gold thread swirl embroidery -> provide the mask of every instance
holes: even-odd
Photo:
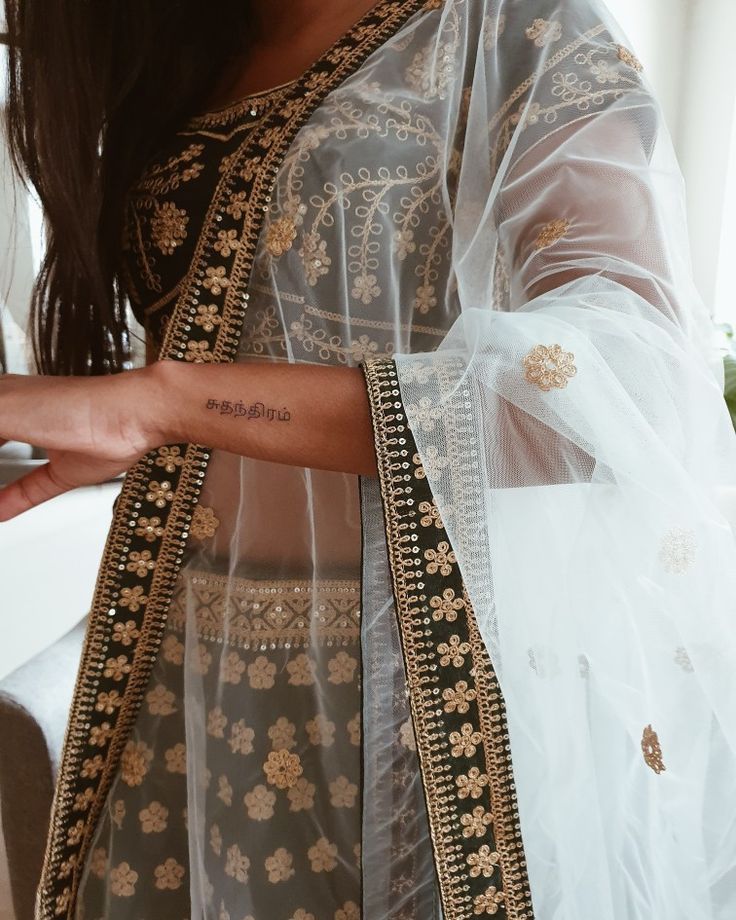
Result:
[[[577,369],[574,363],[574,354],[563,350],[559,343],[548,346],[537,344],[523,359],[526,380],[546,392],[554,388],[565,388],[569,380],[576,375]]]

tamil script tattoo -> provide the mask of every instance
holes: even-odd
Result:
[[[221,415],[227,415],[248,420],[255,419],[264,419],[268,421],[289,421],[291,417],[290,412],[285,407],[281,409],[267,408],[260,401],[247,406],[241,401],[234,402],[227,400],[208,399],[206,406],[208,410],[216,411]]]

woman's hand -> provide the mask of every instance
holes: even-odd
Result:
[[[75,377],[63,378],[9,375],[0,376],[0,442],[14,440],[41,446],[47,450],[49,461],[0,491],[0,521],[6,521],[51,498],[80,486],[101,483],[124,472],[141,456],[162,442],[155,421],[159,389],[155,373],[146,368],[108,377]]]
[[[288,465],[366,475],[376,475],[371,420],[363,375],[359,368],[323,366],[256,361],[239,364],[192,364],[165,360],[146,367],[108,377],[70,378],[0,376],[0,441],[15,440],[46,448],[50,462],[0,491],[0,523],[51,498],[82,485],[97,484],[123,472],[148,451],[165,444],[195,443],[243,456]]]

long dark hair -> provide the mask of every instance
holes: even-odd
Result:
[[[41,373],[96,375],[121,370],[130,356],[125,294],[121,282],[122,227],[126,193],[160,143],[188,115],[202,107],[218,81],[246,46],[248,0],[220,0],[210,7],[199,0],[6,0],[8,67],[7,135],[15,168],[34,186],[45,211],[47,248],[32,297],[31,322],[35,360]]]

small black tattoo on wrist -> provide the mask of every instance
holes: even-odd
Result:
[[[247,420],[264,419],[268,421],[288,421],[292,418],[289,410],[285,407],[278,409],[267,407],[260,401],[247,406],[241,401],[234,402],[226,400],[207,399],[206,409],[217,412],[221,415],[226,415]]]

